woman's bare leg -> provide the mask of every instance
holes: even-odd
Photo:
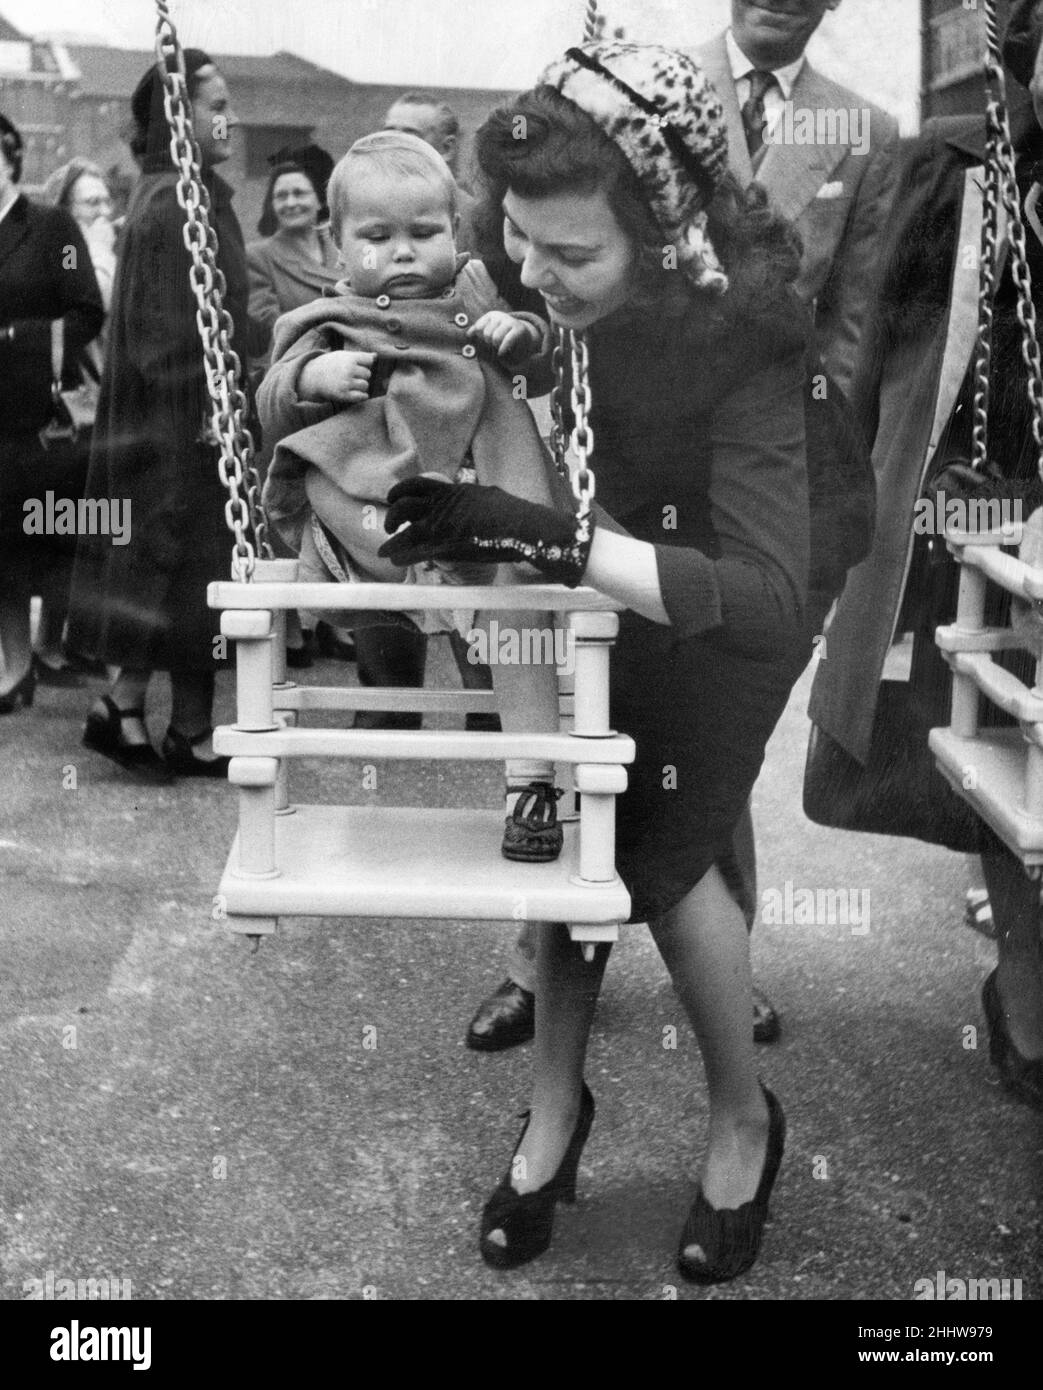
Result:
[[[710,1108],[709,1142],[700,1172],[702,1190],[711,1207],[736,1208],[754,1197],[764,1165],[768,1133],[768,1110],[757,1077],[751,1029],[752,989],[748,933],[742,912],[729,893],[717,866],[713,867],[673,910],[649,925],[700,1046],[707,1083]]]
[[[575,1129],[580,1109],[586,1048],[609,949],[599,946],[591,963],[584,959],[581,947],[571,941],[566,925],[540,922],[535,929],[538,937],[537,958],[536,1022],[531,1120],[518,1156],[526,1161],[519,1166],[512,1184],[520,1193],[541,1187],[554,1176]]]

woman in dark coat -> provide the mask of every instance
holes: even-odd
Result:
[[[631,895],[633,922],[647,921],[700,1043],[710,1102],[709,1144],[678,1256],[682,1274],[701,1283],[729,1280],[750,1267],[759,1249],[769,1194],[781,1161],[786,1126],[779,1101],[758,1083],[750,1024],[752,1005],[748,932],[735,897],[734,831],[763,760],[765,746],[811,649],[805,616],[809,561],[809,509],[803,390],[809,319],[793,292],[800,252],[791,228],[769,210],[761,188],[745,192],[726,170],[727,146],[721,105],[700,69],[683,54],[619,42],[574,48],[543,75],[542,85],[494,114],[478,134],[477,153],[490,207],[500,208],[505,248],[558,324],[587,333],[591,362],[597,521],[535,505],[492,488],[419,479],[392,489],[385,552],[400,561],[524,558],[553,580],[587,583],[626,605],[612,662],[611,723],[635,738],[637,756],[617,805],[617,867]],[[561,925],[540,924],[533,1107],[508,1172],[487,1205],[482,1224],[482,1257],[497,1267],[517,1266],[548,1248],[556,1200],[570,1198],[595,1105],[583,1079],[584,1056],[606,952],[588,965]]]
[[[73,368],[81,351],[99,332],[105,317],[101,297],[83,236],[67,210],[30,203],[18,190],[22,161],[22,141],[16,128],[0,114],[0,444],[0,645],[4,659],[0,678],[0,715],[32,702],[37,669],[30,648],[30,603],[33,592],[63,601],[61,593],[47,590],[51,571],[56,567],[67,589],[68,569],[62,567],[60,556],[48,554],[51,537],[24,534],[24,502],[31,497],[44,501],[45,487],[58,488],[58,496],[78,496],[82,488],[82,464],[73,468],[67,487],[47,469],[37,432],[52,419],[52,322],[63,320],[65,369]]]
[[[863,378],[855,384],[861,400],[877,398],[874,454],[879,502],[875,544],[869,558],[852,572],[827,635],[828,659],[818,664],[809,711],[814,723],[862,765],[868,760],[877,715],[884,662],[895,633],[916,633],[913,684],[920,692],[949,689],[950,676],[932,642],[935,627],[955,620],[958,567],[925,537],[914,535],[914,506],[930,487],[958,497],[962,484],[947,465],[971,457],[974,382],[971,367],[977,331],[978,267],[965,248],[980,246],[986,131],[981,118],[961,117],[929,121],[911,154],[897,195]],[[982,863],[997,932],[998,968],[985,981],[983,1004],[990,1031],[990,1056],[1007,1088],[1028,1104],[1043,1110],[1043,944],[1039,886],[1025,876],[1019,860],[982,825]],[[1023,499],[1026,517],[1040,500],[1015,287],[1008,253],[996,294],[990,388],[989,461],[1003,473],[1008,493]],[[1017,0],[1003,46],[1007,69],[1032,95],[1034,106],[1014,118],[1012,132],[1021,204],[1040,175],[1043,158],[1043,9],[1037,0]],[[1038,232],[1025,228],[1037,323],[1043,323],[1043,249]]]
[[[79,549],[70,622],[70,642],[76,649],[121,669],[112,689],[91,710],[84,733],[84,744],[116,761],[141,780],[164,781],[175,775],[222,776],[228,761],[214,756],[210,741],[218,626],[206,603],[206,583],[229,575],[232,539],[223,522],[227,494],[217,477],[217,448],[210,440],[210,406],[189,272],[191,262],[183,240],[184,212],[178,204],[158,67],[152,67],[133,94],[132,110],[136,128],[132,146],[142,168],[128,211],[114,290],[108,350],[88,486],[91,496],[126,499],[131,509],[131,541],[120,548],[97,541]],[[228,138],[236,122],[223,77],[204,52],[189,49],[184,54],[194,127],[227,289],[224,301],[234,323],[233,345],[246,371],[248,287],[243,236],[231,204],[232,192],[214,167],[228,156]],[[161,760],[148,741],[143,706],[151,672],[170,672],[173,708]]]

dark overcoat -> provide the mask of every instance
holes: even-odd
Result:
[[[33,469],[37,457],[36,434],[52,415],[51,389],[52,377],[51,321],[63,319],[66,375],[85,346],[97,335],[104,321],[104,311],[89,254],[77,224],[64,209],[34,204],[21,195],[0,222],[0,496],[5,500],[3,526],[15,533],[20,525],[22,497],[33,495]]]
[[[208,440],[210,407],[189,273],[191,261],[183,240],[184,214],[176,199],[176,176],[166,155],[148,155],[131,200],[114,287],[109,343],[87,490],[90,497],[123,499],[130,507],[131,543],[117,547],[101,537],[81,541],[74,578],[70,641],[75,648],[113,664],[139,669],[208,670],[214,667],[217,619],[205,603],[208,582],[229,577],[233,539],[223,523],[227,493],[217,477],[217,450]],[[218,242],[217,262],[226,280],[225,304],[234,323],[233,346],[247,368],[248,284],[244,243],[227,184],[211,170],[205,175]]]
[[[862,374],[855,384],[855,405],[860,418],[872,420],[876,403],[874,459],[878,498],[876,537],[871,555],[851,573],[827,635],[825,655],[816,672],[809,709],[812,719],[861,762],[867,758],[885,659],[897,630],[928,630],[951,619],[952,611],[924,611],[927,593],[938,594],[939,585],[926,583],[921,546],[914,546],[915,505],[933,474],[952,459],[969,455],[972,383],[970,370],[976,335],[984,123],[980,118],[946,118],[928,123],[906,166],[896,202]],[[1014,292],[1009,263],[1002,274],[995,311],[990,456],[1008,477],[1032,475],[1031,439]],[[1014,135],[1023,197],[1042,149],[1043,136],[1029,113]],[[1026,233],[1037,306],[1043,303],[1043,250],[1031,230]]]

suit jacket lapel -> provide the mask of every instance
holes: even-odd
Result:
[[[723,107],[727,130],[729,167],[745,188],[752,180],[753,172],[744,127],[724,35],[722,34],[714,40],[698,49],[696,55],[717,92]]]
[[[802,144],[769,144],[757,174],[757,180],[767,188],[778,210],[793,221],[801,215],[837,166],[849,153],[848,145]],[[833,85],[822,78],[806,62],[794,86],[789,100],[795,112],[805,110],[836,109],[841,94]]]
[[[0,263],[4,263],[28,233],[28,220],[26,216],[28,205],[24,197],[20,196],[0,222]]]

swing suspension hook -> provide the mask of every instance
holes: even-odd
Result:
[[[261,483],[254,462],[254,443],[246,422],[247,402],[240,383],[243,379],[242,363],[231,345],[234,330],[231,317],[224,305],[226,280],[217,263],[218,240],[210,219],[210,195],[202,180],[199,150],[192,128],[183,55],[166,0],[156,0],[157,17],[155,48],[164,89],[164,109],[171,133],[170,156],[178,174],[177,199],[185,214],[183,239],[192,261],[188,278],[197,305],[196,322],[202,346],[210,413],[207,441],[219,448],[218,475],[229,496],[224,508],[226,525],[234,538],[231,570],[234,578],[245,583],[253,577],[258,551],[265,558],[273,557],[260,500]]]

